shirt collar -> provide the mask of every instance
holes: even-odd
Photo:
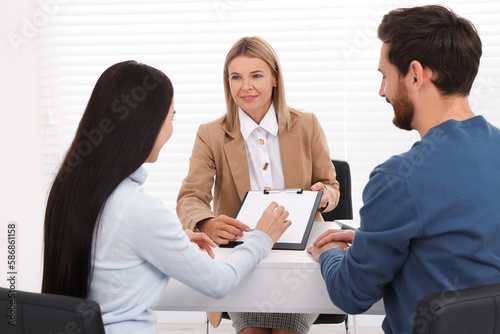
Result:
[[[259,127],[265,130],[272,135],[275,136],[278,134],[278,126],[276,114],[273,104],[272,103],[269,109],[264,117],[259,124],[254,121],[240,108],[238,108],[238,112],[240,125],[240,130],[245,142],[250,135],[255,129]]]
[[[136,171],[132,173],[129,177],[131,180],[136,182],[140,184],[141,186],[146,181],[148,174],[144,166],[140,166]]]

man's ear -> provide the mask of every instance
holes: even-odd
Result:
[[[414,60],[410,63],[409,67],[409,71],[408,75],[410,76],[411,84],[417,88],[421,88],[419,87],[423,84],[424,76],[424,69],[420,62],[415,60]]]

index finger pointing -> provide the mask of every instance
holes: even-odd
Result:
[[[229,216],[226,222],[229,225],[231,225],[243,231],[250,231],[250,229],[247,225],[240,221],[234,218],[229,218]]]

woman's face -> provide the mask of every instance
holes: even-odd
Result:
[[[172,97],[172,100],[169,111],[166,119],[164,123],[161,128],[152,150],[145,162],[154,163],[158,158],[159,153],[164,145],[170,138],[173,132],[173,117],[175,113],[174,106],[174,101]]]
[[[236,104],[250,117],[258,124],[266,114],[271,104],[272,98],[273,88],[277,86],[277,81],[273,74],[271,69],[267,63],[261,59],[242,55],[234,58],[228,65],[229,83],[232,96]]]

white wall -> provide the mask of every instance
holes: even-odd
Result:
[[[1,160],[0,171],[3,178],[0,190],[0,286],[6,286],[8,282],[4,278],[7,274],[7,246],[6,242],[7,224],[14,221],[17,225],[16,232],[17,237],[16,254],[16,283],[18,289],[33,291],[39,291],[41,283],[43,219],[45,196],[43,185],[39,107],[39,98],[37,42],[33,32],[26,28],[23,35],[23,24],[32,20],[36,10],[36,1],[28,0],[2,1],[0,3],[0,32],[1,68],[2,80],[0,80],[0,146]],[[13,35],[23,38],[23,44],[18,45],[17,51],[9,40]]]

